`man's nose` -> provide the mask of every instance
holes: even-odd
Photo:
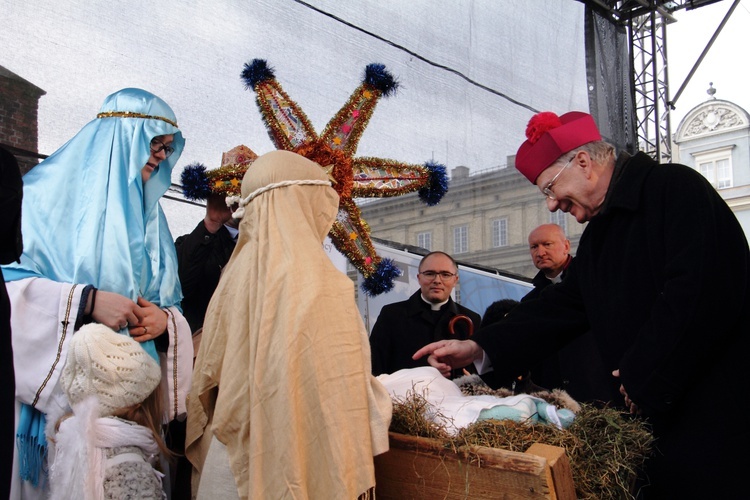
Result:
[[[546,199],[547,206],[549,211],[551,212],[555,212],[559,207],[559,203],[557,199],[553,199],[548,197]]]

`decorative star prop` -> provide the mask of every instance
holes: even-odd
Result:
[[[354,157],[360,138],[370,119],[379,98],[393,93],[399,85],[382,64],[371,64],[366,67],[364,79],[337,114],[329,121],[321,135],[317,134],[305,113],[283,90],[265,60],[256,59],[244,66],[242,77],[248,88],[255,90],[257,103],[270,136],[277,148],[294,152],[313,160],[326,170],[340,198],[338,215],[329,234],[336,248],[345,255],[365,278],[362,288],[366,294],[373,296],[393,289],[393,279],[402,274],[390,259],[381,259],[376,253],[369,235],[370,230],[354,201],[358,197],[392,197],[419,190],[420,199],[429,205],[436,205],[447,191],[446,168],[442,165],[431,162],[421,165],[408,164],[388,159],[368,157]]]

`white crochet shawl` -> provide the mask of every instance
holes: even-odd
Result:
[[[118,419],[109,417],[102,418],[98,417],[99,404],[93,395],[73,407],[74,414],[62,422],[50,450],[51,461],[49,478],[50,490],[50,498],[54,500],[74,498],[88,500],[100,500],[104,498],[103,482],[106,466],[105,448],[128,446],[138,446],[148,454],[156,456],[159,451],[151,431],[145,427]]]

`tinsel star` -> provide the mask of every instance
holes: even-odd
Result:
[[[402,274],[390,259],[380,259],[371,242],[369,225],[362,219],[354,198],[375,197],[392,197],[419,190],[420,199],[429,205],[436,205],[447,191],[446,168],[442,165],[431,162],[421,165],[408,164],[389,159],[354,156],[361,136],[369,121],[379,98],[393,93],[399,85],[382,64],[371,64],[366,67],[364,79],[340,110],[328,123],[319,136],[298,104],[292,101],[276,80],[274,73],[265,60],[256,59],[244,66],[242,77],[248,88],[255,90],[257,103],[271,139],[277,148],[294,152],[313,160],[327,171],[340,198],[338,215],[329,234],[335,246],[364,276],[363,291],[372,296],[389,291],[393,286],[393,279]]]

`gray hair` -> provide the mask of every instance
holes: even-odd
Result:
[[[577,152],[582,151],[586,151],[594,161],[601,164],[607,164],[610,160],[614,160],[616,151],[613,145],[605,141],[593,141],[578,147],[558,158],[553,164],[562,166],[571,161]]]

